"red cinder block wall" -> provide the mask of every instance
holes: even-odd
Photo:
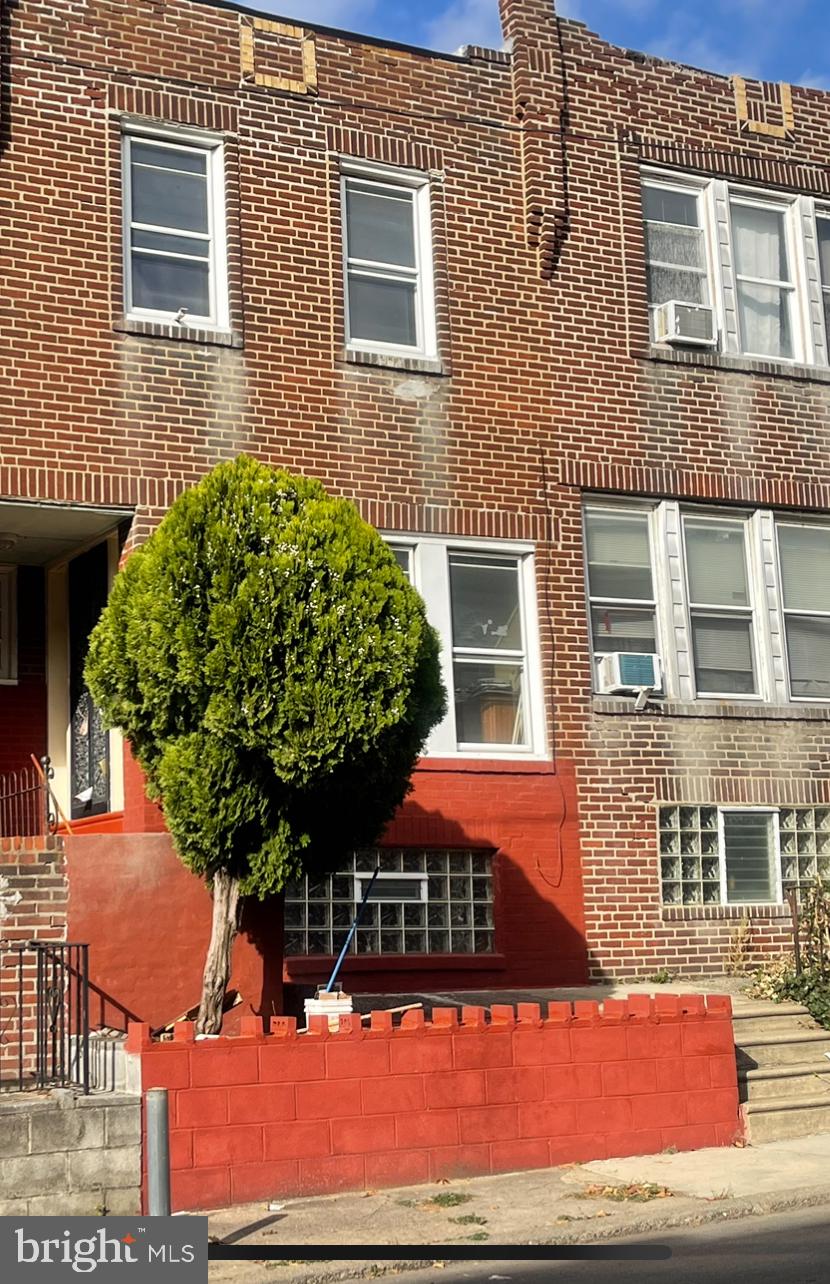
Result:
[[[341,1019],[339,1032],[330,1034],[324,1018],[312,1018],[310,1032],[298,1035],[292,1018],[273,1018],[268,1036],[257,1018],[245,1018],[241,1037],[196,1042],[192,1023],[179,1023],[173,1041],[152,1043],[147,1025],[131,1024],[126,1050],[140,1062],[141,1088],[167,1087],[170,1107],[173,1209],[207,1208],[269,1197],[307,1195],[534,1168],[659,1151],[669,1146],[687,1150],[733,1143],[741,1134],[730,998],[717,996],[637,995],[621,1001],[550,1003],[544,1020],[537,1004],[464,1009],[460,1025],[455,1009],[436,1009],[429,1024],[421,1011],[407,1013],[395,1029],[391,1013],[373,1013],[369,1027],[355,1015]]]

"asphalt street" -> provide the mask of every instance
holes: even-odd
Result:
[[[672,1251],[671,1260],[654,1262],[641,1261],[473,1263],[406,1273],[402,1278],[408,1284],[534,1284],[576,1282],[580,1284],[663,1284],[744,1284],[827,1284],[830,1279],[830,1207],[760,1218],[752,1217],[722,1225],[710,1224],[688,1230],[615,1242],[668,1245]],[[613,1247],[613,1242],[605,1241],[603,1248]]]

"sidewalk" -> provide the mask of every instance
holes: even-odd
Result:
[[[411,1265],[428,1266],[436,1259],[435,1251],[416,1260],[376,1264],[373,1246],[403,1244],[454,1245],[588,1242],[624,1235],[652,1234],[668,1228],[830,1203],[830,1132],[809,1137],[744,1148],[725,1148],[600,1161],[582,1165],[453,1181],[449,1183],[289,1200],[270,1211],[266,1202],[210,1213],[210,1236],[239,1244],[367,1244],[366,1262],[300,1260],[289,1263],[212,1263],[210,1270],[211,1283],[260,1284],[264,1279],[297,1284],[376,1275]]]

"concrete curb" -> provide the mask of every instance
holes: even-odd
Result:
[[[724,1221],[731,1221],[830,1204],[830,1184],[780,1192],[767,1193],[759,1196],[709,1200],[680,1195],[672,1197],[673,1207],[669,1210],[662,1200],[663,1213],[643,1211],[634,1216],[625,1216],[622,1210],[606,1219],[587,1218],[578,1230],[565,1225],[560,1233],[532,1239],[516,1238],[515,1244],[562,1244],[597,1243],[624,1237],[641,1236]],[[273,1263],[270,1268],[282,1284],[335,1284],[339,1281],[373,1279],[400,1272],[429,1269],[441,1256],[380,1262],[365,1265],[332,1262],[329,1268],[323,1263],[311,1270],[298,1270],[289,1263]],[[214,1263],[214,1271],[221,1267],[230,1279],[234,1262]],[[367,1260],[371,1259],[372,1245],[366,1244]],[[470,1244],[471,1261],[475,1261],[475,1246]],[[501,1241],[494,1240],[487,1245],[496,1248]],[[464,1240],[453,1241],[454,1248],[460,1246]]]

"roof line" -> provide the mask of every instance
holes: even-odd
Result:
[[[381,38],[307,21],[301,18],[282,16],[271,11],[239,3],[234,0],[190,0],[194,3],[231,11],[297,26],[337,38],[345,38],[363,44],[407,52],[426,57],[448,61],[456,64],[469,65],[471,60],[464,55],[439,51],[405,43]]]

